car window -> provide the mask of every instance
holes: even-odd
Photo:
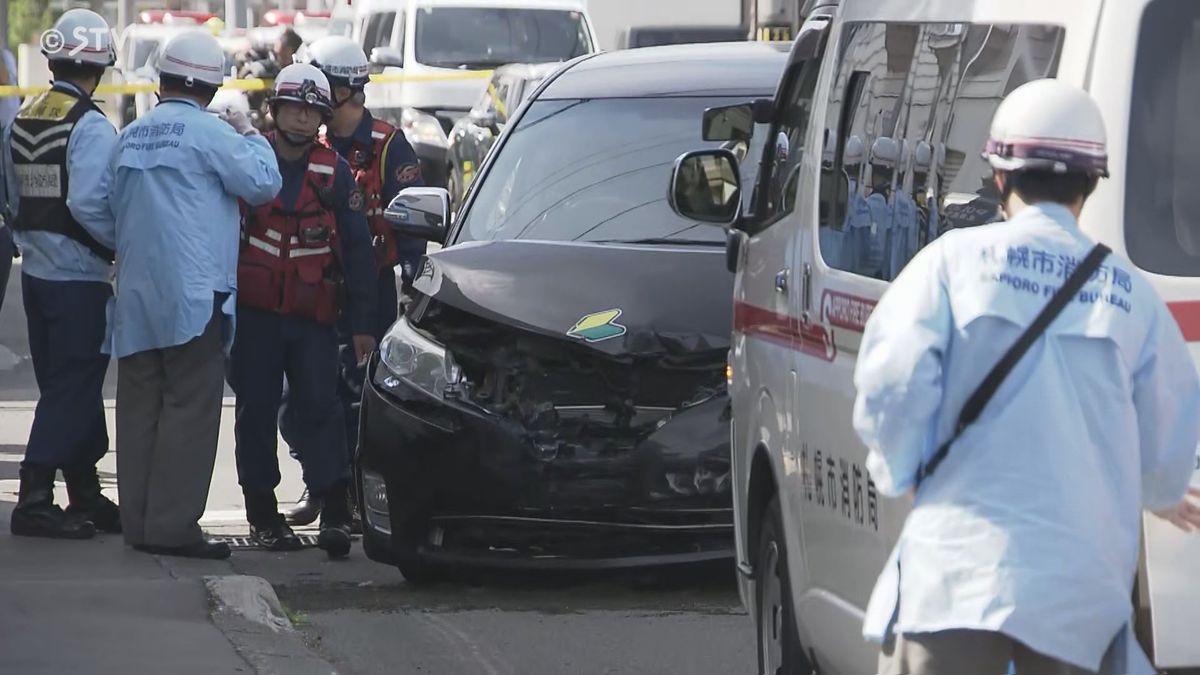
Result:
[[[454,241],[509,239],[534,239],[568,241],[628,241],[664,239],[723,246],[726,237],[723,229],[681,218],[668,207],[666,189],[676,158],[688,151],[722,144],[702,141],[698,121],[706,108],[740,102],[718,97],[611,99],[535,101],[530,105],[495,156],[461,222]],[[743,185],[754,184],[756,168],[754,161],[742,164]],[[745,157],[746,148],[734,149]]]
[[[1200,4],[1177,0],[1154,0],[1145,10],[1139,33],[1130,116],[1125,204],[1125,237],[1128,254],[1137,266],[1154,273],[1176,276],[1200,276],[1200,193],[1193,179],[1200,175],[1200,129],[1194,121],[1200,98],[1200,83],[1195,74],[1200,66]]]
[[[415,58],[421,64],[446,68],[487,68],[510,63],[538,63],[564,61],[591,52],[591,45],[581,13],[573,11],[495,7],[439,7],[421,7],[416,13]]]
[[[368,55],[374,48],[390,46],[392,34],[396,16],[396,12],[385,12],[371,15],[365,29],[363,42],[364,50]]]
[[[1055,75],[1064,32],[1060,27],[1035,25],[904,24],[862,23],[848,25],[843,33],[838,68],[829,98],[821,183],[820,253],[827,265],[865,276],[891,281],[915,253],[949,228],[982,224],[997,218],[1000,199],[993,185],[991,169],[981,155],[995,110],[1008,92],[1031,80]]]

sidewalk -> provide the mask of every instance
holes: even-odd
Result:
[[[238,575],[229,561],[202,561],[153,556],[126,548],[120,535],[100,535],[88,541],[57,541],[10,536],[7,523],[16,500],[18,468],[32,415],[32,405],[11,403],[0,406],[0,672],[25,675],[170,673],[175,674],[271,673],[329,675],[334,669],[310,652],[292,627],[269,584],[259,578]],[[233,470],[231,409],[223,415],[221,447],[204,526],[215,533],[245,533],[240,493]],[[115,456],[110,452],[99,465],[105,493],[116,499]],[[299,492],[298,469],[290,459],[282,495]],[[65,490],[59,490],[59,504],[65,504]]]

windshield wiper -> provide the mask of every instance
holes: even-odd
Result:
[[[628,240],[598,240],[590,243],[608,243],[631,244],[655,245],[707,246],[718,247],[724,247],[726,244],[722,241],[687,239],[663,238],[648,238]]]

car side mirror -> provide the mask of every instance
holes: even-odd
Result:
[[[736,223],[740,210],[741,187],[737,161],[732,152],[726,149],[713,149],[685,153],[675,161],[669,193],[669,204],[678,215],[691,220],[723,226],[730,226]]]
[[[444,245],[448,229],[450,207],[449,192],[444,188],[414,187],[402,190],[385,209],[384,218],[401,234]]]
[[[749,103],[705,109],[703,116],[702,137],[705,141],[747,141],[751,138],[753,131],[753,110]]]
[[[755,125],[769,123],[774,113],[774,105],[772,99],[759,99],[751,102],[706,109],[703,115],[702,130],[702,138],[707,141],[748,141],[752,138]]]
[[[400,50],[392,47],[381,46],[372,49],[369,61],[369,70],[373,73],[377,73],[382,72],[385,67],[403,67],[404,63],[403,54]]]

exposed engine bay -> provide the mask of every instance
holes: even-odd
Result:
[[[461,373],[448,390],[448,395],[481,408],[519,428],[521,434],[529,438],[541,459],[599,458],[629,452],[678,412],[715,398],[725,392],[724,372],[725,350],[612,356],[563,339],[555,339],[485,320],[435,301],[423,309],[417,326],[446,347],[453,368]]]

